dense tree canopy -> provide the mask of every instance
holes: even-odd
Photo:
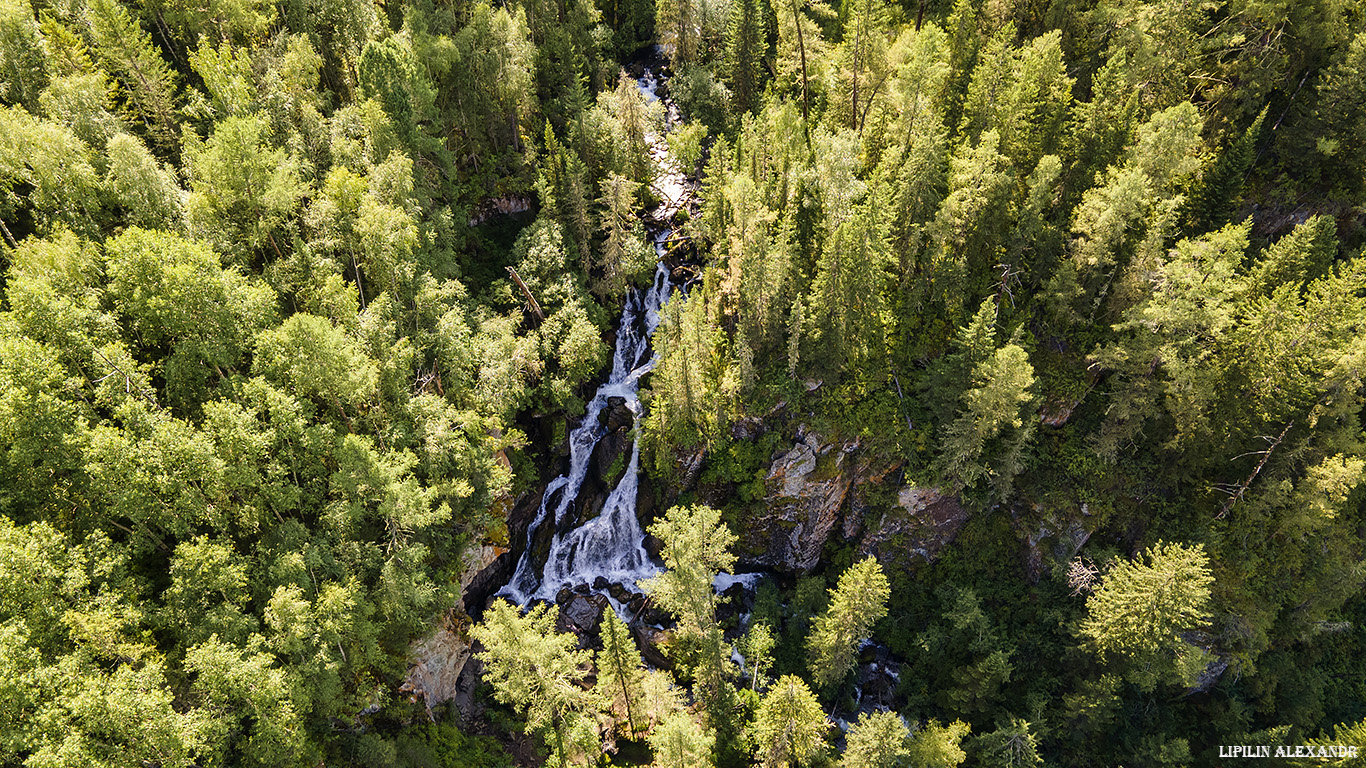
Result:
[[[1366,738],[1366,438],[1360,412],[1366,393],[1366,9],[1350,0],[1085,0],[1045,3],[1016,0],[401,0],[0,0],[0,763],[29,766],[489,766],[586,763],[675,766],[1203,765],[1219,744],[1338,744]],[[637,302],[662,259],[674,299],[634,328],[654,331],[637,411],[609,404],[599,425],[643,470],[637,503],[654,577],[558,594],[561,607],[487,602],[491,576],[605,506],[584,496],[536,536],[529,522],[625,332],[612,321]],[[410,657],[439,626],[470,660],[456,705],[429,708],[411,692]],[[565,634],[570,600],[582,616],[589,591],[602,615]]]

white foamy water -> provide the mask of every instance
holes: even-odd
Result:
[[[665,229],[652,236],[659,259],[650,289],[633,291],[628,297],[619,323],[611,373],[594,395],[579,426],[570,433],[569,471],[548,483],[537,514],[526,534],[526,548],[509,583],[497,594],[523,605],[534,599],[553,600],[561,588],[594,583],[599,577],[634,589],[635,582],[659,572],[643,547],[644,535],[636,515],[636,501],[639,488],[639,444],[633,440],[629,464],[598,515],[570,530],[560,531],[566,514],[571,514],[586,478],[595,445],[608,433],[598,419],[612,398],[620,397],[639,422],[641,407],[638,395],[639,379],[655,367],[656,359],[648,344],[660,320],[660,310],[672,292],[662,243],[671,233]],[[672,167],[662,136],[652,133],[647,137],[651,154],[659,168],[656,183],[674,192],[681,189],[682,174]],[[539,568],[535,562],[532,544],[539,529],[548,524],[556,528],[545,564]],[[648,69],[638,83],[648,101],[656,101],[657,77]],[[667,197],[654,216],[662,220],[676,210],[681,197]]]

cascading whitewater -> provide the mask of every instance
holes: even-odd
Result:
[[[650,289],[631,292],[620,317],[611,373],[588,404],[582,423],[569,434],[569,471],[548,483],[536,516],[526,533],[526,548],[509,583],[497,594],[523,605],[534,599],[553,600],[561,588],[593,583],[598,577],[627,586],[658,571],[643,547],[644,535],[636,515],[640,445],[634,440],[627,469],[607,498],[599,515],[568,531],[560,531],[563,516],[571,510],[587,476],[594,447],[607,433],[599,418],[611,398],[622,398],[638,422],[641,412],[638,390],[640,378],[654,368],[655,358],[648,345],[660,319],[660,310],[672,292],[662,243],[671,234],[667,229],[652,235],[659,260]],[[681,186],[683,175],[665,165],[666,155],[660,135],[648,136],[654,161],[661,165],[661,181],[665,187]],[[537,574],[532,544],[538,529],[549,523],[557,528],[543,569]],[[648,101],[656,101],[657,78],[648,69],[638,83]],[[676,201],[667,195],[662,209],[665,213]]]
[[[651,288],[631,293],[623,310],[614,351],[612,370],[607,381],[598,388],[580,425],[570,433],[570,471],[552,480],[545,490],[537,516],[527,531],[527,547],[508,585],[498,593],[522,605],[533,599],[553,599],[559,589],[606,578],[609,582],[631,584],[656,572],[643,545],[644,535],[636,518],[639,454],[638,441],[634,443],[626,471],[608,497],[600,514],[571,531],[554,535],[542,575],[536,574],[531,544],[537,530],[549,520],[558,528],[564,515],[571,509],[586,477],[594,447],[606,433],[598,418],[613,397],[623,398],[628,409],[639,419],[641,408],[638,396],[639,378],[654,368],[655,360],[649,349],[649,340],[659,322],[659,311],[672,292],[667,270],[662,263],[657,266]]]

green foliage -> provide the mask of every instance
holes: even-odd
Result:
[[[653,765],[659,768],[708,768],[713,765],[712,752],[715,737],[705,731],[690,717],[685,714],[676,714],[668,717],[651,732],[649,740],[655,759]]]
[[[577,639],[571,634],[559,633],[554,629],[555,616],[547,606],[537,606],[524,615],[514,606],[500,599],[490,607],[483,622],[472,629],[472,636],[485,647],[479,657],[487,666],[486,679],[494,688],[498,700],[514,707],[526,720],[528,729],[541,734],[550,742],[561,765],[570,757],[574,739],[596,698],[579,686],[585,676],[589,653],[575,649]]]
[[[639,651],[629,633],[628,626],[612,611],[605,611],[599,630],[604,649],[596,656],[598,675],[596,685],[599,695],[609,703],[608,708],[618,718],[624,713],[628,736],[638,732],[644,724],[642,718],[644,670]]]
[[[151,37],[139,25],[136,19],[116,0],[92,0],[85,7],[84,21],[93,42],[97,60],[116,78],[130,115],[141,123],[152,143],[164,152],[175,152],[179,138],[175,110],[176,72],[169,66],[152,43]]]
[[[267,124],[258,117],[229,117],[216,125],[213,135],[201,146],[187,152],[187,161],[192,171],[191,192],[187,206],[192,231],[208,239],[221,251],[238,254],[239,261],[249,262],[254,251],[270,243],[273,255],[282,256],[274,234],[294,212],[306,189],[301,179],[297,159],[282,149],[267,146]]]
[[[500,4],[286,0],[0,1],[0,762],[9,765],[511,765],[502,748],[450,721],[428,725],[403,688],[414,640],[445,616],[458,636],[466,625],[453,611],[477,554],[508,543],[511,490],[534,492],[554,460],[537,425],[563,423],[607,361],[613,304],[653,267],[643,225],[660,169],[688,174],[688,192],[668,229],[676,291],[652,343],[659,363],[646,382],[641,432],[671,566],[651,588],[678,625],[666,647],[684,689],[662,670],[645,670],[615,617],[603,626],[597,696],[585,689],[584,654],[550,631],[550,613],[500,612],[503,659],[540,659],[501,680],[561,763],[597,759],[608,712],[649,742],[659,765],[834,764],[799,675],[847,707],[838,687],[869,633],[897,656],[892,713],[862,718],[847,738],[845,764],[1184,765],[1211,760],[1207,745],[1360,741],[1366,264],[1354,256],[1363,242],[1365,16],[1349,0],[815,3],[806,0],[516,0]],[[768,474],[797,431],[841,436],[842,464],[826,451],[812,480],[831,484],[838,512],[781,532],[798,538],[830,531],[813,574],[779,574],[761,588],[747,633],[719,624],[712,576],[734,565],[728,528],[775,542]],[[827,586],[833,576],[870,551],[889,564],[886,614]],[[680,110],[647,103],[622,65],[655,41],[664,44],[659,92]],[[641,761],[644,742],[623,743],[613,762]],[[1116,552],[1146,552],[1095,579]],[[543,312],[525,310],[514,267]],[[748,681],[738,681],[730,643],[744,656]]]
[[[909,742],[910,733],[900,716],[892,712],[862,714],[847,735],[847,745],[841,759],[841,768],[896,768],[906,764],[910,756]]]
[[[795,676],[785,675],[777,680],[762,700],[750,732],[750,738],[755,747],[755,756],[759,765],[769,768],[807,766],[820,757],[825,747],[825,738],[828,722],[818,702],[805,683]]]
[[[874,558],[864,558],[841,574],[837,587],[830,592],[830,602],[825,613],[817,618],[808,641],[809,667],[819,689],[828,691],[840,683],[853,668],[859,644],[871,634],[871,627],[887,615],[888,583],[879,563]]]
[[[1208,558],[1202,547],[1158,543],[1134,561],[1119,561],[1105,576],[1101,585],[1087,600],[1087,617],[1081,628],[1082,634],[1102,658],[1116,658],[1125,661],[1139,683],[1150,688],[1180,659],[1197,651],[1182,639],[1181,633],[1202,628],[1209,622],[1210,588],[1214,580],[1209,571]]]
[[[932,720],[917,729],[909,744],[908,764],[914,768],[954,768],[965,760],[966,754],[960,747],[960,743],[970,732],[970,727],[961,721],[954,721],[946,726]]]

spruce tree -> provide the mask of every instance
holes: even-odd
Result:
[[[772,687],[761,702],[750,730],[751,739],[755,746],[755,757],[762,768],[795,768],[809,764],[825,747],[825,733],[830,726],[820,705],[803,680],[791,675],[784,675]]]
[[[516,606],[499,599],[487,610],[483,621],[471,628],[471,636],[485,648],[475,655],[486,665],[485,678],[493,687],[495,697],[525,717],[528,730],[542,734],[556,753],[559,765],[565,765],[595,698],[582,686],[589,658],[589,651],[576,650],[577,638],[572,634],[555,631],[555,608],[542,604],[523,614]]]
[[[710,768],[715,764],[712,754],[715,738],[711,733],[705,731],[684,711],[667,716],[651,733],[648,740],[653,753],[655,768]]]
[[[1101,658],[1120,662],[1135,682],[1149,690],[1162,678],[1171,678],[1179,655],[1188,651],[1180,633],[1205,627],[1210,620],[1210,588],[1214,581],[1203,545],[1191,546],[1158,542],[1132,561],[1122,560],[1113,566],[1087,601],[1087,616],[1081,627],[1082,635]]]
[[[841,574],[837,587],[830,591],[830,601],[825,613],[816,619],[807,641],[808,665],[818,689],[829,691],[837,686],[854,667],[858,648],[861,642],[870,636],[873,625],[887,615],[887,601],[890,595],[889,584],[877,561],[870,557],[858,562]]]
[[[846,747],[840,763],[841,768],[900,768],[906,764],[911,754],[908,745],[910,733],[900,716],[893,712],[862,713],[846,737]]]
[[[633,735],[643,728],[642,711],[642,688],[644,677],[643,661],[627,626],[613,610],[606,610],[598,629],[604,648],[596,655],[597,665],[597,690],[616,718],[624,713],[629,735]]]
[[[731,18],[726,40],[725,64],[731,96],[731,106],[735,114],[752,111],[758,106],[763,87],[765,44],[760,0],[735,0],[731,7]]]
[[[151,141],[165,154],[175,154],[179,147],[180,133],[177,123],[175,98],[176,84],[175,72],[165,61],[152,43],[151,38],[117,0],[91,0],[86,7],[85,20],[99,60],[119,83],[128,103],[129,112],[143,124]]]

